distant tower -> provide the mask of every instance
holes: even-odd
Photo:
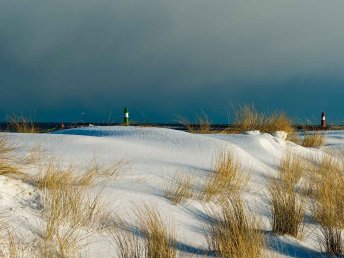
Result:
[[[326,121],[325,112],[322,112],[321,119],[321,128],[326,128]]]
[[[125,109],[124,107],[124,112],[123,121],[125,125],[129,125],[129,114],[127,106]]]

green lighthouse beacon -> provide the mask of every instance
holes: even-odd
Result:
[[[125,125],[129,125],[129,114],[127,106],[125,109],[124,107],[124,117],[123,115],[124,120],[123,121]]]

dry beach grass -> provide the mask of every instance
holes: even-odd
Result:
[[[254,258],[263,256],[263,249],[265,245],[263,234],[259,231],[260,226],[257,220],[253,216],[246,213],[245,208],[240,196],[236,194],[234,194],[221,201],[218,200],[217,206],[220,208],[217,210],[209,209],[208,213],[211,218],[209,224],[205,225],[207,230],[205,234],[210,250],[214,252],[217,257],[233,257],[237,258],[241,257]]]
[[[140,258],[138,257],[147,258],[172,258],[176,257],[176,242],[174,230],[168,227],[159,213],[153,208],[150,206],[146,205],[142,208],[136,208],[135,212],[136,216],[136,220],[138,227],[138,231],[131,231],[127,229],[131,226],[121,220],[121,227],[115,228],[111,230],[112,240],[112,244],[118,256],[122,258]]]
[[[13,115],[9,116],[9,123],[10,121],[9,129],[12,131],[19,133],[39,133],[40,131],[37,125],[31,120],[26,117],[22,114],[11,114]]]
[[[184,201],[193,197],[193,191],[192,178],[189,176],[182,173],[177,173],[176,175],[172,177],[165,183],[164,192],[163,194],[165,198],[169,199],[173,204],[178,204]]]
[[[304,216],[304,205],[301,197],[295,192],[295,188],[301,178],[305,172],[307,165],[305,160],[294,153],[287,151],[281,159],[278,169],[278,178],[272,178],[268,188],[271,198],[272,228],[273,233],[279,235],[283,235],[287,234],[292,236],[297,237],[302,229],[302,224]]]
[[[203,111],[202,113],[194,115],[194,122],[190,122],[190,120],[184,117],[178,117],[177,120],[178,123],[184,126],[189,133],[199,133],[201,134],[210,133],[211,125],[211,121],[207,114],[206,115]]]
[[[344,160],[342,157],[326,155],[325,154],[318,164],[314,166],[314,171],[315,175],[312,179],[314,201],[312,207],[313,216],[320,225],[321,229],[321,233],[319,237],[321,248],[332,255],[344,255],[344,237],[343,233],[344,225]]]
[[[223,132],[235,133],[239,133],[254,130],[258,130],[262,132],[269,132],[284,131],[288,133],[293,133],[294,129],[291,119],[289,119],[285,113],[276,111],[271,113],[267,114],[260,112],[252,105],[246,105],[240,106],[236,107],[233,107],[235,118],[234,127],[226,130]]]
[[[201,194],[200,199],[207,201],[209,201],[218,196],[231,193],[234,193],[238,191],[248,183],[249,177],[248,175],[244,173],[243,169],[238,159],[231,152],[227,150],[228,151],[219,151],[215,153],[215,159],[212,171],[208,177],[206,181]]]
[[[306,132],[306,133],[303,138],[302,142],[302,146],[307,147],[319,147],[325,144],[326,138],[324,135],[318,132],[311,132],[313,133]]]
[[[14,236],[12,230],[7,233],[8,242],[1,250],[9,257],[81,257],[79,241],[82,235],[88,232],[92,232],[95,234],[102,233],[107,223],[111,218],[112,214],[108,209],[102,198],[102,192],[88,191],[99,181],[117,179],[119,174],[122,170],[125,163],[121,160],[109,166],[105,166],[98,164],[93,160],[86,167],[83,171],[74,166],[66,166],[60,161],[53,157],[48,159],[43,159],[42,152],[29,162],[22,162],[12,154],[14,148],[10,145],[8,140],[2,137],[0,141],[0,163],[1,175],[28,183],[40,190],[42,208],[36,215],[40,217],[40,222],[34,234],[36,234],[35,240],[31,246],[22,246],[19,244],[20,240]],[[25,170],[28,165],[35,168],[34,173],[26,173]],[[38,152],[39,148],[34,151]]]

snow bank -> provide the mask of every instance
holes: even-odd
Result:
[[[162,196],[164,184],[169,177],[175,173],[183,173],[193,176],[195,185],[207,176],[213,164],[215,152],[221,150],[231,150],[244,166],[246,173],[251,173],[251,180],[246,195],[250,209],[264,221],[264,229],[271,229],[269,222],[270,216],[266,206],[266,182],[277,173],[276,168],[282,155],[288,148],[305,156],[310,156],[322,151],[303,148],[285,140],[285,135],[282,131],[273,135],[259,132],[250,132],[246,134],[230,135],[221,134],[203,135],[192,134],[175,130],[149,127],[128,127],[90,127],[65,130],[49,134],[9,134],[11,139],[27,149],[38,144],[42,146],[46,153],[59,158],[67,163],[71,162],[83,166],[96,155],[98,162],[108,164],[126,158],[130,163],[130,169],[123,174],[120,180],[113,182],[106,182],[102,185],[109,207],[130,221],[134,209],[143,204],[151,204],[162,214],[166,221],[174,225],[178,240],[181,244],[179,249],[182,253],[197,254],[206,248],[206,242],[202,234],[202,207],[198,201],[192,200],[180,205],[173,205]],[[20,215],[23,206],[33,210],[40,208],[39,194],[32,186],[0,176],[0,197],[2,209],[14,209]],[[303,253],[318,252],[314,239],[306,238],[303,242],[282,238],[272,238],[286,248],[285,255],[294,256]],[[340,148],[344,146],[344,132],[329,132],[327,148]],[[109,257],[109,249],[104,247],[104,243],[93,244],[88,256]],[[27,225],[17,220],[17,227],[24,229]],[[18,150],[18,155],[23,155],[22,150]]]

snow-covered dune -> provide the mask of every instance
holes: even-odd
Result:
[[[31,148],[38,145],[42,147],[45,154],[58,158],[66,164],[72,163],[78,166],[86,166],[94,156],[101,164],[110,164],[125,158],[130,164],[118,180],[111,182],[105,182],[98,188],[102,188],[109,207],[119,215],[130,221],[133,216],[133,210],[142,204],[150,204],[161,213],[167,223],[172,224],[176,230],[177,238],[181,257],[187,254],[199,254],[207,248],[206,241],[201,233],[202,223],[201,215],[203,211],[202,205],[196,200],[189,200],[185,203],[178,205],[172,205],[170,201],[163,197],[164,184],[174,173],[183,173],[192,176],[194,185],[201,184],[202,180],[208,175],[213,164],[215,153],[222,150],[230,150],[241,162],[245,170],[251,177],[245,195],[249,208],[260,217],[265,230],[270,230],[270,213],[267,206],[266,185],[269,179],[277,173],[276,169],[282,155],[288,148],[304,156],[310,156],[323,151],[316,149],[306,149],[295,144],[284,140],[283,137],[255,132],[246,134],[230,135],[219,134],[201,135],[167,129],[148,127],[88,127],[61,131],[49,134],[7,134],[13,142],[22,147],[16,150],[17,156],[22,156]],[[0,196],[0,209],[11,210],[13,225],[24,234],[34,221],[35,209],[39,209],[35,188],[21,182],[1,177],[0,182],[1,191]],[[281,248],[270,252],[278,255],[295,256],[314,256],[319,250],[314,237],[305,237],[302,241],[285,237],[271,237],[271,241],[278,242]],[[99,239],[92,242],[84,251],[88,253],[88,257],[113,257],[109,246]],[[328,133],[328,148],[341,148],[344,144],[344,132]],[[21,193],[30,191],[29,197]]]

